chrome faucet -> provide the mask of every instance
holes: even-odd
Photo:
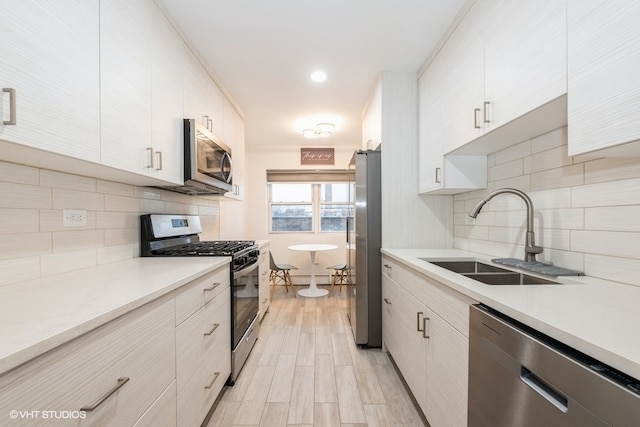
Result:
[[[533,205],[531,199],[523,192],[519,190],[511,188],[501,188],[503,189],[498,189],[488,194],[476,205],[472,209],[468,214],[468,216],[475,219],[485,204],[498,194],[514,194],[520,196],[525,202],[527,209],[527,227],[525,243],[525,262],[532,263],[536,262],[535,255],[543,252],[543,248],[535,245],[535,235],[533,229]]]

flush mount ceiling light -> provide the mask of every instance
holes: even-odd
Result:
[[[322,82],[326,80],[327,79],[327,75],[324,71],[320,70],[316,70],[318,71],[314,71],[310,76],[311,80],[315,82]]]
[[[309,138],[330,137],[335,130],[335,125],[327,122],[328,123],[320,123],[316,124],[313,128],[309,128],[303,129],[302,133],[304,137]]]

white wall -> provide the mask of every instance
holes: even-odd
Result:
[[[328,283],[328,277],[329,271],[325,267],[346,261],[345,235],[341,233],[324,233],[320,234],[306,233],[269,233],[268,196],[267,192],[266,171],[270,169],[318,169],[318,167],[300,166],[300,147],[273,147],[265,148],[253,146],[248,146],[246,155],[247,165],[246,174],[247,184],[247,196],[245,201],[247,224],[247,235],[252,239],[265,239],[270,241],[270,249],[273,253],[276,262],[287,263],[297,266],[300,270],[291,272],[294,284],[307,284],[311,266],[309,254],[305,252],[298,252],[287,249],[289,245],[309,243],[335,244],[339,246],[337,250],[318,252],[316,256],[316,274],[327,274],[318,278],[318,283]],[[357,140],[353,147],[335,147],[335,166],[322,166],[321,169],[346,169],[354,151],[359,148]]]
[[[115,261],[139,256],[139,215],[145,213],[197,214],[201,216],[203,227],[202,239],[214,240],[219,238],[219,204],[217,199],[184,195],[154,188],[134,186],[0,161],[0,285],[86,268]],[[62,227],[62,209],[77,209],[86,210],[88,214],[88,225],[81,227]]]
[[[454,196],[454,247],[499,257],[523,258],[526,211],[523,203],[517,196],[499,195],[487,204],[478,216],[475,225],[466,225],[466,213],[490,190],[505,187],[515,187],[530,195],[535,209],[534,224],[537,244],[544,247],[544,253],[537,257],[540,261],[582,271],[591,276],[640,286],[640,172],[640,158],[611,158],[567,157],[567,128],[565,127],[489,155],[488,160],[488,189],[475,191]]]

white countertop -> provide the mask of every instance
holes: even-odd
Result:
[[[640,380],[640,287],[602,280],[585,276],[556,278],[562,285],[493,286],[481,283],[424,261],[419,258],[474,258],[488,262],[491,257],[470,252],[452,249],[439,250],[431,249],[382,249],[382,253],[436,280],[469,297],[509,316]]]
[[[176,257],[172,258],[135,258],[68,273],[17,283],[0,288],[0,374],[13,368],[153,300],[205,274],[229,263],[230,257]]]

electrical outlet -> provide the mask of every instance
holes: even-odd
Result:
[[[78,227],[87,225],[87,210],[63,210],[63,227]]]

